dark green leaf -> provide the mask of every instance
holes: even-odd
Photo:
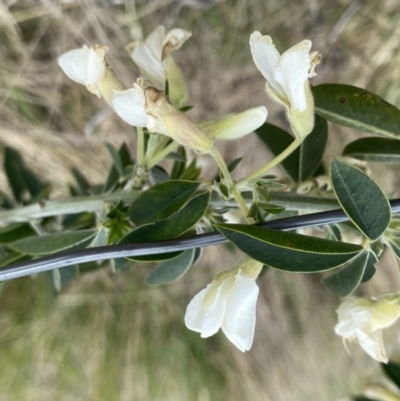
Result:
[[[14,196],[17,201],[22,203],[26,203],[39,196],[43,193],[48,192],[48,185],[41,182],[41,180],[31,171],[27,168],[19,152],[16,149],[5,147],[4,164],[4,168],[6,175]]]
[[[366,90],[349,85],[335,84],[325,84],[316,86],[312,89],[315,105],[315,113],[328,120],[341,125],[355,129],[362,132],[377,134],[395,138],[399,138],[400,132],[400,110],[388,103],[378,96]]]
[[[156,184],[170,180],[170,178],[168,174],[165,169],[159,166],[155,166],[151,169],[150,173],[152,181]]]
[[[123,175],[125,177],[131,176],[133,167],[128,146],[124,142],[118,151],[119,157],[122,162],[124,168]],[[104,192],[113,191],[118,184],[120,179],[120,175],[114,163],[113,164],[108,175],[107,180],[104,187]]]
[[[225,198],[229,198],[229,191],[227,187],[224,183],[220,183],[219,185],[219,189],[221,193]]]
[[[363,138],[355,141],[347,145],[343,151],[343,155],[350,156],[357,159],[375,162],[394,163],[400,163],[400,141],[394,139],[370,137],[368,138]]]
[[[390,205],[386,196],[377,184],[361,170],[348,164],[334,159],[331,165],[331,177],[333,188],[340,204],[347,215],[351,220],[359,229],[363,233],[371,240],[375,240],[380,237],[389,225],[391,217],[391,212]]]
[[[258,204],[255,202],[253,202],[250,207],[248,211],[247,216],[249,218],[255,218],[256,216],[259,212]]]
[[[196,224],[204,214],[207,209],[210,198],[210,193],[208,192],[197,196],[190,201],[185,207],[167,219],[138,227],[125,236],[120,242],[120,244],[127,244],[145,242],[149,242],[172,239],[180,236]],[[169,259],[177,253],[171,253],[169,254],[152,255],[132,258],[132,260],[153,261]]]
[[[170,152],[166,157],[166,158],[174,160],[181,162],[186,163],[187,160],[185,156],[179,153],[175,152]]]
[[[227,167],[229,172],[232,173],[239,165],[243,159],[243,157],[240,157],[233,160],[229,163]]]
[[[74,190],[75,193],[73,195],[77,196],[81,196],[90,195],[91,193],[91,186],[87,179],[86,178],[77,168],[73,167],[71,171],[74,177],[78,187],[77,190]]]
[[[326,120],[316,115],[314,129],[305,139],[298,149],[297,149],[281,163],[282,166],[289,175],[293,181],[298,182],[304,181],[311,176],[319,166],[327,143],[328,131]],[[281,129],[271,124],[266,123],[256,130],[257,135],[275,156],[283,152],[294,140],[293,136]]]
[[[369,281],[374,275],[376,273],[376,269],[375,264],[378,263],[378,259],[376,254],[372,251],[369,251],[368,254],[368,259],[367,259],[365,268],[363,276],[361,280],[362,283]]]
[[[129,214],[133,222],[137,225],[142,225],[158,221],[167,218],[177,211],[188,201],[200,184],[199,182],[175,180],[171,180],[156,185],[144,192],[135,199],[130,208]]]
[[[201,168],[197,167],[196,163],[196,159],[193,159],[189,166],[185,167],[185,169],[181,175],[180,174],[180,179],[182,180],[186,180],[193,181],[198,180],[201,173]]]
[[[183,161],[176,160],[174,163],[171,173],[171,179],[179,179],[185,170],[185,168],[186,162],[181,162]],[[181,145],[176,152],[186,159],[186,150]]]
[[[174,281],[178,279],[184,275],[189,269],[192,265],[194,260],[195,253],[195,249],[191,249],[184,252],[177,257],[166,261],[157,266],[147,277],[145,280],[146,283],[150,285],[159,285],[169,283]]]
[[[181,112],[186,112],[191,110],[194,106],[190,105],[186,106],[184,106],[179,109]]]
[[[111,144],[109,143],[105,143],[105,145],[113,160],[114,165],[116,168],[120,176],[123,176],[124,172],[124,167],[119,153],[115,147]]]
[[[5,256],[0,259],[0,267],[4,267],[10,264],[24,261],[28,260],[32,257],[19,253],[20,252],[10,252]]]
[[[62,224],[63,222],[63,230],[77,230],[92,227],[96,225],[96,218],[95,213],[84,212],[84,213],[66,215],[63,219]]]
[[[286,232],[263,228],[255,226],[234,224],[232,225],[225,224],[215,226],[228,240],[232,242],[241,250],[253,258],[265,264],[278,269],[294,272],[316,272],[330,269],[345,263],[358,254],[363,248],[356,245],[333,241]]]
[[[34,237],[27,238],[16,241],[7,245],[10,248],[18,252],[31,255],[43,255],[50,254],[68,249],[90,241],[97,233],[97,230],[85,230],[69,232],[63,232]]]
[[[386,364],[381,363],[381,367],[386,374],[400,390],[400,365],[392,361],[390,361]]]
[[[32,227],[29,223],[17,223],[1,228],[0,229],[0,244],[4,244],[12,242],[23,238],[35,236],[36,234]]]
[[[332,239],[337,241],[341,241],[342,239],[341,231],[337,225],[330,225],[328,226],[329,234],[327,239]]]
[[[324,285],[331,291],[337,295],[342,297],[348,295],[357,288],[361,281],[363,277],[368,259],[369,251],[363,251],[352,260],[344,267],[340,271],[333,274],[327,277],[322,280]]]
[[[267,203],[261,202],[257,205],[265,211],[272,214],[278,214],[282,213],[285,209],[285,207],[284,206]]]

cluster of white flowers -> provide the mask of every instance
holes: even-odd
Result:
[[[126,47],[132,59],[140,69],[142,76],[131,88],[125,89],[117,79],[106,59],[107,47],[99,45],[72,50],[62,55],[58,61],[61,68],[70,79],[84,85],[92,93],[105,100],[124,121],[135,127],[146,127],[150,133],[158,133],[170,137],[178,143],[200,153],[210,153],[215,139],[231,140],[241,138],[261,126],[267,118],[267,110],[263,105],[240,113],[196,124],[180,109],[187,101],[188,91],[181,71],[172,58],[172,52],[180,48],[192,33],[181,29],[174,29],[167,33],[164,27],[158,27],[147,39],[134,41]],[[256,316],[256,303],[259,289],[255,281],[262,267],[261,263],[248,258],[236,268],[222,273],[210,284],[192,299],[187,309],[185,321],[188,328],[201,333],[201,337],[208,337],[214,334],[221,328],[230,341],[242,352],[249,350],[253,341]],[[318,52],[310,53],[311,41],[305,40],[280,55],[269,36],[263,36],[257,31],[250,36],[250,46],[254,61],[267,82],[266,90],[270,97],[285,107],[295,137],[304,138],[312,131],[314,123],[314,107],[308,79],[315,75],[314,68],[321,58]],[[168,81],[168,95],[164,92]]]
[[[179,111],[178,107],[184,105],[187,99],[187,88],[181,71],[172,58],[172,52],[180,47],[191,36],[190,32],[180,29],[174,29],[167,33],[164,27],[158,27],[145,41],[139,40],[130,43],[126,48],[132,59],[139,67],[144,78],[139,78],[132,88],[124,90],[105,58],[108,48],[100,45],[71,50],[60,57],[58,62],[66,75],[74,81],[84,85],[92,93],[106,100],[123,120],[129,124],[138,127],[145,127],[150,131],[169,136],[179,143],[201,153],[205,153],[212,147],[214,139],[237,139],[252,132],[264,123],[268,113],[264,106],[251,109],[236,115],[232,115],[199,124],[193,123],[186,114]],[[313,102],[307,78],[315,75],[314,68],[321,58],[318,52],[310,53],[311,41],[304,41],[293,47],[280,56],[269,36],[263,36],[258,32],[251,34],[250,43],[254,61],[267,81],[266,90],[269,95],[287,108],[289,120],[296,136],[305,137],[312,129],[314,122]],[[169,90],[168,97],[164,92],[167,81]]]

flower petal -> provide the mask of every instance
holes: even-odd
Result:
[[[225,312],[232,288],[235,282],[234,276],[231,276],[224,279],[221,284],[214,283],[213,285],[219,285],[214,295],[211,300],[205,300],[206,312],[203,324],[201,333],[201,337],[205,338],[209,337],[213,335],[219,330],[224,319]],[[213,291],[213,286],[211,286],[209,291]]]
[[[163,50],[165,39],[165,27],[163,26],[159,26],[146,38],[145,43],[155,57],[161,61],[161,57]]]
[[[172,51],[179,49],[185,41],[191,37],[191,32],[181,29],[176,28],[169,31],[165,37],[163,49],[162,54],[162,59],[169,57]]]
[[[131,125],[137,127],[144,127],[147,125],[148,117],[145,110],[145,98],[142,89],[136,84],[134,84],[134,87],[128,90],[124,91],[118,91],[114,90],[113,95],[112,104],[116,113],[126,122]]]
[[[205,317],[204,304],[204,298],[210,286],[209,284],[207,287],[202,290],[196,295],[193,298],[190,302],[187,307],[185,316],[184,320],[186,325],[188,329],[198,332],[202,331],[203,322]]]
[[[374,333],[370,333],[370,335],[368,335],[360,329],[355,330],[357,338],[360,345],[365,352],[374,359],[378,361],[378,362],[387,363],[388,359],[384,347],[382,339],[382,333],[380,330]]]
[[[65,74],[72,80],[76,82],[84,85],[86,82],[86,71],[88,56],[88,49],[82,48],[78,49],[75,49],[65,53],[59,57],[58,62],[59,65]]]
[[[226,309],[224,320],[222,324],[222,329],[227,338],[241,351],[244,352],[250,349],[253,342],[256,318],[256,305],[259,289],[254,279],[247,278],[241,275],[240,269],[239,272],[236,276],[235,283],[230,295],[229,302]]]
[[[274,78],[283,89],[286,96],[289,100],[291,110],[297,110],[301,112],[307,109],[307,102],[304,84],[308,77],[310,69],[310,57],[309,53],[311,48],[312,43],[308,40],[304,40],[291,48],[282,54],[277,65],[276,66],[273,74]]]
[[[166,75],[161,60],[161,51],[157,55],[144,41],[138,40],[126,46],[126,48],[135,64],[139,66],[143,75],[147,78],[160,89],[164,89],[166,79]]]
[[[177,66],[172,57],[167,57],[163,62],[165,69],[166,73],[166,77],[168,81],[169,85],[169,97],[173,104],[178,107],[182,107],[186,102],[188,98],[188,90],[186,85],[184,79],[181,69]]]
[[[86,78],[85,85],[95,84],[104,76],[105,72],[105,62],[104,58],[108,48],[104,46],[98,45],[90,48],[87,56],[86,73]]]
[[[213,120],[202,123],[199,125],[206,133],[210,137],[221,140],[232,140],[241,138],[259,128],[265,121],[268,114],[267,109],[263,106],[246,110],[241,113],[226,116]]]
[[[271,37],[267,35],[263,36],[256,30],[250,37],[250,43],[251,51],[253,58],[254,62],[259,70],[266,80],[269,86],[275,91],[284,96],[286,95],[282,87],[276,80],[274,76],[274,70],[279,61],[280,55],[276,49],[272,41]]]

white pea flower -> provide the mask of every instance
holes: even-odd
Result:
[[[262,267],[262,264],[251,259],[247,258],[238,268],[220,273],[206,288],[202,290],[192,299],[187,308],[185,316],[185,324],[191,330],[201,333],[201,337],[206,338],[212,336],[221,328],[228,339],[242,352],[248,351],[251,347],[253,342],[256,318],[256,305],[259,289],[255,281]]]
[[[212,138],[220,140],[232,140],[239,139],[260,127],[265,121],[268,114],[267,109],[263,106],[252,108],[240,113],[225,116],[212,120],[200,123],[199,126]]]
[[[141,40],[137,40],[127,45],[126,48],[132,59],[139,67],[143,75],[148,79],[160,90],[165,90],[165,84],[168,79],[169,85],[169,96],[172,102],[178,106],[182,106],[186,102],[188,95],[187,89],[182,72],[175,63],[171,55],[172,51],[179,49],[186,40],[191,37],[191,32],[180,29],[173,29],[166,34],[164,26],[159,26],[153,31],[145,41]]]
[[[312,131],[314,124],[314,105],[308,79],[316,75],[314,69],[321,59],[320,53],[316,52],[310,53],[312,42],[308,40],[304,40],[286,51],[281,56],[275,47],[270,36],[267,35],[263,36],[257,31],[250,36],[250,45],[253,59],[257,67],[266,80],[266,91],[272,99],[278,102],[286,107],[289,120],[296,137],[304,137]]]
[[[104,98],[110,104],[112,96],[112,89],[122,89],[121,85],[115,76],[109,65],[105,60],[105,56],[109,49],[106,46],[96,45],[89,48],[86,45],[81,48],[72,50],[60,56],[58,62],[64,73],[72,80],[85,86],[92,93],[100,98]]]
[[[382,338],[382,329],[386,328],[394,324],[400,316],[400,298],[399,294],[388,294],[376,299],[367,299],[354,297],[342,303],[337,310],[338,316],[338,322],[334,329],[336,334],[343,337],[344,341],[350,341],[357,340],[360,345],[365,352],[374,359],[380,362],[387,363],[388,361]]]
[[[205,127],[195,124],[187,115],[176,108],[165,94],[150,83],[139,78],[130,90],[122,91],[114,91],[112,102],[115,111],[124,121],[133,126],[140,127],[146,127],[150,133],[156,132],[170,137],[180,144],[188,147],[200,153],[206,153],[212,148],[214,139],[236,139],[249,133],[263,124],[267,116],[267,108],[263,107],[251,109],[242,113],[205,123]]]

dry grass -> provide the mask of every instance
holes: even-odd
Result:
[[[317,276],[302,276],[270,271],[259,280],[261,289],[254,346],[250,352],[241,355],[221,334],[205,341],[185,328],[182,320],[187,301],[219,270],[233,265],[236,257],[218,248],[207,250],[204,264],[194,269],[180,282],[163,289],[150,289],[141,284],[145,271],[136,270],[120,277],[103,272],[85,276],[55,300],[47,290],[46,277],[10,282],[3,295],[0,316],[0,400],[202,400],[333,400],[360,389],[366,378],[379,368],[355,346],[351,357],[346,354],[339,339],[333,333],[337,300],[323,289]],[[112,65],[127,87],[139,73],[122,48],[141,31],[146,35],[159,24],[166,23],[191,30],[194,36],[176,56],[189,82],[193,118],[200,120],[267,103],[271,121],[284,126],[285,121],[281,111],[268,101],[262,89],[263,81],[252,62],[248,42],[249,34],[255,30],[271,34],[281,50],[305,38],[311,39],[324,58],[314,82],[340,82],[366,87],[398,105],[400,101],[399,6],[397,1],[259,0],[220,1],[209,7],[177,6],[176,2],[155,0],[139,2],[135,9],[133,0],[122,6],[110,6],[107,1],[82,0],[65,4],[55,1],[0,1],[0,143],[18,148],[34,169],[54,185],[54,196],[66,195],[70,166],[77,166],[94,183],[101,182],[111,162],[103,146],[105,140],[117,145],[126,140],[134,150],[134,140],[128,127],[111,114],[100,123],[91,137],[84,137],[85,126],[105,104],[65,78],[56,63],[57,57],[66,50],[86,44],[102,43],[109,47]],[[223,148],[228,160],[245,154],[245,165],[238,174],[244,174],[267,156],[254,139],[248,138]],[[373,282],[362,289],[370,295],[399,290],[397,264],[389,256]],[[328,156],[355,137],[355,132],[332,127]],[[386,190],[393,191],[399,184],[394,180],[383,183]],[[5,179],[1,176],[0,189],[7,190]],[[394,341],[387,346],[391,352],[397,347]]]

